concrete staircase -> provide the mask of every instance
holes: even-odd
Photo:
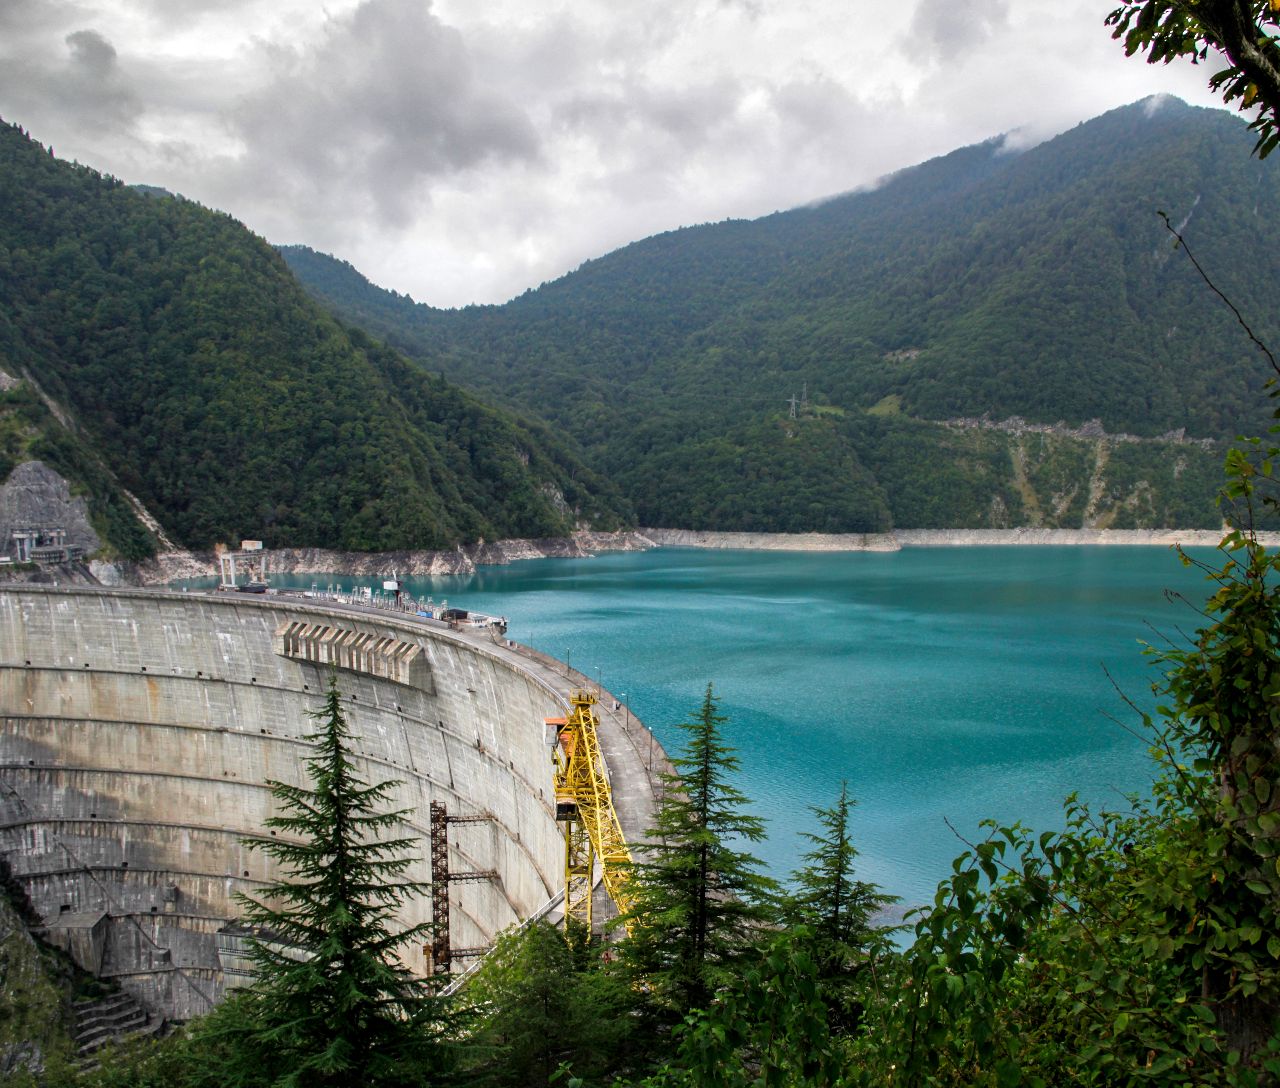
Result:
[[[75,1023],[74,1038],[81,1063],[92,1062],[93,1054],[107,1044],[131,1035],[157,1031],[161,1023],[152,1024],[147,1013],[131,995],[121,992],[100,999],[76,1002],[72,1009]]]

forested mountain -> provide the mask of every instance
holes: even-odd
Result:
[[[585,443],[591,463],[619,483],[643,522],[696,528],[854,531],[897,526],[1076,525],[1212,525],[1219,450],[1166,437],[1172,432],[1217,442],[1266,426],[1265,363],[1174,242],[1157,213],[1165,211],[1213,278],[1272,344],[1280,341],[1272,298],[1280,284],[1280,256],[1262,234],[1280,211],[1277,164],[1250,158],[1251,137],[1236,117],[1162,98],[1121,108],[1025,151],[995,139],[891,176],[878,187],[750,222],[734,221],[674,231],[628,246],[502,306],[440,311],[375,287],[348,265],[295,246],[283,250],[298,278],[339,313],[405,350],[434,371],[568,428]],[[1072,429],[1099,419],[1103,435],[1127,434],[1142,441],[996,427],[1011,416]],[[792,418],[787,399],[807,395]]]
[[[0,398],[4,467],[28,456],[42,456],[93,497],[98,521],[119,509],[119,487],[133,491],[179,541],[195,547],[249,535],[276,545],[327,546],[352,549],[435,548],[485,538],[563,535],[581,520],[612,527],[624,510],[608,486],[543,425],[520,420],[435,377],[360,331],[346,328],[307,296],[274,250],[231,218],[159,190],[136,190],[84,167],[60,162],[16,127],[0,124],[0,369],[25,382]],[[121,553],[138,554],[150,546],[127,529],[111,536]],[[67,429],[56,426],[32,385],[69,416]]]

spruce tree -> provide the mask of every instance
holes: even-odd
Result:
[[[856,802],[848,796],[847,782],[842,782],[839,798],[832,808],[811,808],[822,830],[803,835],[815,848],[802,856],[806,864],[795,872],[787,912],[795,932],[804,933],[817,968],[822,996],[829,1008],[834,1028],[852,1031],[860,1017],[859,990],[873,981],[862,976],[870,974],[878,957],[888,952],[890,928],[876,924],[876,916],[898,900],[873,884],[858,879],[854,866],[858,853],[850,837],[850,810]]]
[[[857,802],[848,796],[847,782],[842,782],[839,798],[832,808],[810,807],[823,830],[818,833],[804,833],[803,837],[814,845],[814,849],[802,855],[806,865],[794,872],[791,905],[796,920],[813,928],[817,936],[830,945],[833,954],[846,957],[849,950],[861,948],[883,929],[873,922],[877,914],[896,901],[896,897],[883,893],[877,885],[858,879],[854,870],[858,852],[851,839],[849,823],[851,809]]]
[[[664,775],[665,796],[633,874],[629,937],[623,943],[624,957],[652,994],[660,1018],[678,1020],[692,1010],[704,1008],[718,987],[728,982],[754,950],[761,927],[770,919],[777,884],[759,872],[760,860],[734,847],[734,843],[759,841],[764,835],[763,821],[745,811],[749,800],[729,782],[739,763],[720,733],[727,718],[717,712],[717,700],[709,683],[700,710],[680,726],[688,738],[682,755],[672,760],[678,774]]]
[[[356,773],[349,755],[350,738],[336,678],[331,676],[323,708],[313,715],[321,728],[307,738],[317,747],[307,764],[311,787],[269,783],[282,812],[265,822],[286,838],[250,842],[279,862],[283,875],[256,899],[242,896],[246,921],[257,933],[252,953],[258,977],[220,1021],[230,1067],[222,1071],[224,1084],[271,1085],[280,1088],[335,1086],[422,1086],[439,1066],[437,1001],[425,980],[413,976],[399,957],[428,939],[429,923],[400,928],[394,918],[402,903],[428,886],[402,878],[412,860],[406,853],[414,840],[380,837],[404,818],[406,811],[381,811],[395,782],[367,786]]]

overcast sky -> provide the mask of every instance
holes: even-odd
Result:
[[[374,281],[440,307],[505,300],[630,241],[683,225],[764,214],[869,184],[885,173],[1008,131],[1029,143],[1150,93],[1170,92],[1196,104],[1218,104],[1203,88],[1212,66],[1152,66],[1125,56],[1102,23],[1112,0],[865,0],[574,0],[303,0],[0,0],[0,117],[19,123],[58,153],[130,181],[160,185],[231,213],[272,242],[303,243],[348,259]]]

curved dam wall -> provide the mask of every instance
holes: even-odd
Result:
[[[491,874],[450,883],[451,942],[455,948],[481,948],[500,930],[537,912],[563,889],[563,838],[555,819],[550,754],[542,719],[564,712],[555,683],[503,646],[415,621],[361,611],[342,611],[285,598],[17,586],[0,589],[0,848],[54,937],[91,971],[116,979],[153,1009],[181,1019],[206,1011],[236,979],[224,974],[227,923],[241,913],[235,893],[253,894],[276,875],[269,858],[243,844],[278,809],[266,781],[304,784],[308,734],[334,659],[359,771],[367,782],[398,780],[392,803],[411,812],[402,833],[419,839],[419,858],[407,879],[429,881],[429,804],[443,801],[450,815],[487,817],[449,826],[450,871]],[[430,897],[405,904],[403,922],[430,921]],[[426,959],[408,965],[425,973]]]

